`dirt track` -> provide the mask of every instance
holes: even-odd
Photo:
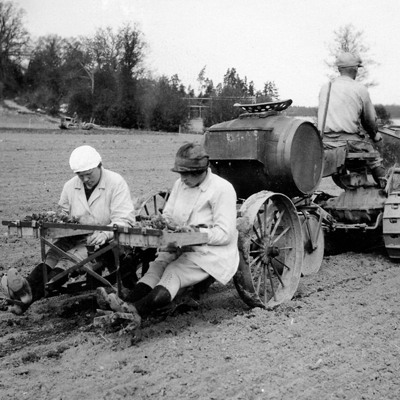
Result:
[[[179,308],[172,315],[144,322],[141,342],[132,344],[130,335],[107,331],[92,326],[96,306],[91,294],[54,297],[35,303],[22,318],[0,311],[0,399],[217,399],[400,399],[399,268],[386,257],[384,249],[379,248],[364,254],[352,252],[324,258],[319,274],[302,279],[294,300],[273,311],[248,308],[240,299],[232,284],[224,287],[215,283],[198,303]],[[2,131],[0,135],[0,220],[19,219],[33,212],[53,209],[65,181],[72,176],[68,166],[69,153],[77,146],[86,143],[94,146],[102,154],[105,167],[121,173],[127,180],[134,198],[156,189],[170,187],[176,177],[170,170],[176,150],[185,141],[201,138],[195,135],[141,135],[64,133],[60,131]],[[1,235],[0,275],[12,265],[16,266],[25,274],[39,260],[40,252],[38,240],[10,238]]]

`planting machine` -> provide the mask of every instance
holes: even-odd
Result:
[[[350,153],[347,144],[325,144],[313,123],[297,118],[285,116],[283,112],[293,101],[287,100],[260,104],[237,105],[246,111],[236,119],[210,126],[203,138],[213,172],[231,182],[237,193],[240,264],[234,279],[235,286],[244,302],[251,307],[271,308],[292,298],[298,286],[301,275],[315,274],[320,268],[326,248],[325,240],[336,235],[340,237],[350,233],[355,241],[362,240],[366,234],[372,233],[380,237],[391,259],[400,260],[400,169],[395,165],[400,152],[399,129],[381,128],[384,144],[384,160],[388,171],[386,188],[378,187],[372,180],[367,167],[369,153]],[[114,240],[105,248],[89,254],[84,261],[75,260],[70,255],[62,253],[77,264],[67,273],[80,268],[103,284],[111,286],[117,281],[117,291],[122,290],[118,264],[123,254],[131,254],[133,268],[138,278],[145,271],[159,246],[176,247],[206,243],[205,234],[174,233],[142,226],[127,228],[13,221],[3,221],[9,228],[9,233],[19,235],[34,234],[41,239],[42,259],[45,260],[45,246],[54,247],[49,238],[87,233],[97,230],[114,230]],[[149,220],[152,216],[161,214],[169,195],[167,188],[150,194],[138,206],[137,222]],[[96,273],[97,257],[109,249],[113,249],[117,271],[109,277]],[[321,179],[331,176],[339,194],[334,196],[320,191]]]

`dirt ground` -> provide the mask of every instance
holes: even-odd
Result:
[[[0,312],[0,399],[60,399],[214,399],[400,399],[400,338],[399,319],[400,281],[399,266],[390,260],[381,246],[366,252],[349,251],[338,255],[325,256],[318,274],[302,278],[294,299],[272,311],[250,309],[241,300],[232,283],[225,286],[215,283],[199,301],[177,309],[173,312],[144,322],[141,341],[133,342],[131,334],[92,326],[97,313],[93,293],[51,297],[33,304],[26,314],[18,317],[6,312]],[[176,150],[186,141],[200,139],[199,135],[75,132],[47,129],[29,130],[21,127],[17,129],[0,128],[0,217],[2,221],[20,219],[34,212],[54,209],[64,182],[72,176],[67,162],[71,151],[81,144],[91,144],[102,154],[105,167],[120,173],[126,178],[135,199],[151,191],[171,187],[177,176],[170,171]],[[0,276],[11,266],[15,266],[25,275],[41,257],[38,239],[6,237],[6,226],[1,226]]]

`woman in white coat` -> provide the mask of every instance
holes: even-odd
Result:
[[[117,173],[103,168],[101,155],[91,146],[85,145],[77,148],[72,152],[69,161],[70,166],[75,176],[64,185],[59,202],[60,209],[62,213],[84,224],[99,225],[107,225],[132,226],[135,221],[135,214],[129,188],[125,180]],[[35,301],[44,296],[43,275],[43,264],[39,264],[32,271],[26,279],[20,275],[16,268],[11,268],[2,279],[3,290],[12,298],[21,301],[25,306],[15,305],[9,307],[9,311],[20,315]],[[87,245],[101,246],[113,238],[113,231],[95,231],[91,236],[83,235],[59,239],[54,243],[57,247],[81,260],[87,257]],[[49,283],[51,284],[54,277],[61,272],[72,266],[72,262],[51,248],[47,253],[45,261]],[[65,281],[57,281],[58,285],[65,283]]]
[[[105,288],[97,288],[98,305],[107,305],[115,311],[134,313],[138,320],[153,310],[160,308],[168,304],[177,294],[180,289],[194,285],[211,278],[225,284],[232,278],[238,268],[239,258],[237,243],[238,235],[236,228],[236,192],[230,183],[217,175],[213,174],[209,166],[209,158],[201,144],[189,143],[184,145],[178,150],[172,170],[180,174],[180,178],[175,183],[162,215],[168,223],[177,225],[187,231],[198,231],[207,233],[208,239],[206,244],[202,245],[191,246],[182,252],[171,252],[159,250],[156,260],[150,264],[148,272],[139,281],[125,303],[114,294],[107,295]]]

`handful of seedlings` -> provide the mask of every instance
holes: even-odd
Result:
[[[151,215],[153,216],[145,217],[141,217],[140,221],[136,221],[135,227],[145,227],[150,229],[154,229],[165,230],[173,232],[178,232],[180,231],[180,227],[167,221],[162,215]]]
[[[140,221],[137,221],[134,227],[146,227],[146,228],[163,230],[165,231],[178,233],[181,232],[198,232],[200,228],[208,228],[207,224],[191,225],[190,226],[186,225],[180,226],[171,222],[167,220],[161,215],[144,216],[146,217],[140,216]]]
[[[60,223],[67,223],[80,224],[79,220],[73,217],[72,218],[65,214],[65,213],[58,211],[57,212],[53,211],[45,211],[47,212],[35,213],[32,214],[24,217],[23,221],[35,221],[39,222]]]

